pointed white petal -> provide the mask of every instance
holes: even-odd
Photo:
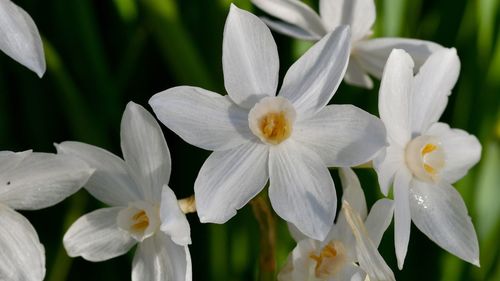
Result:
[[[412,119],[412,128],[413,132],[423,132],[427,130],[431,124],[438,121],[444,110],[448,101],[448,97],[458,78],[460,70],[460,61],[455,49],[442,49],[432,54],[422,66],[419,72],[415,77],[411,109]]]
[[[410,173],[407,169],[402,169],[395,175],[394,188],[394,200],[395,204],[394,217],[394,236],[396,255],[398,263],[398,268],[402,270],[407,251],[410,236],[411,224],[411,218],[409,196],[410,185],[412,178]]]
[[[223,151],[217,151],[211,154],[200,170],[194,186],[197,210],[201,222],[224,223],[236,214],[236,211],[245,205],[263,189],[268,179],[268,146],[258,143],[251,142],[229,150]]]
[[[383,148],[386,143],[386,134],[384,126],[380,119],[358,108],[351,105],[328,105],[316,115],[307,120],[300,121],[295,125],[293,138],[313,149],[322,159],[328,167],[349,166],[353,166],[361,164],[373,159],[379,150]]]
[[[380,187],[382,192],[384,196],[388,196],[389,191],[394,179],[396,172],[400,169],[406,167],[405,161],[405,157],[404,148],[403,148],[396,144],[390,144],[385,150],[381,150],[379,154],[375,158],[373,162],[374,168],[376,170]]]
[[[96,210],[81,217],[70,227],[64,236],[63,240],[64,246],[69,256],[74,257],[80,256],[87,260],[96,262],[110,259],[125,254],[136,244],[136,240],[131,237],[127,232],[119,228],[117,224],[117,219],[118,213],[124,208],[118,207],[106,208]]]
[[[321,36],[315,34],[301,28],[295,25],[290,24],[286,22],[275,20],[265,17],[259,17],[270,29],[288,36],[299,39],[306,40],[316,41],[321,39]]]
[[[85,185],[86,190],[99,200],[111,206],[127,206],[129,202],[141,200],[141,193],[137,186],[129,175],[125,162],[121,159],[108,151],[98,147],[79,142],[71,142],[67,141],[60,144],[56,145],[59,154],[68,155],[72,155],[78,157],[84,161],[95,170],[95,171]]]
[[[19,165],[23,159],[27,157],[32,154],[32,150],[26,150],[28,151],[18,152],[4,151],[0,151],[0,175],[9,173],[9,171],[10,171]]]
[[[379,245],[384,233],[390,224],[392,220],[394,212],[394,201],[387,199],[380,199],[374,203],[366,219],[365,224],[367,231],[373,243],[377,248]]]
[[[364,221],[367,215],[367,209],[365,196],[358,178],[352,169],[348,168],[340,168],[339,173],[344,193],[342,199],[343,201],[347,201],[352,207],[361,217]]]
[[[85,162],[76,157],[68,155],[57,155],[46,153],[33,153],[25,158],[14,168],[5,173],[0,175],[0,201],[15,209],[34,210],[48,207],[56,204],[77,191],[87,182],[94,170],[89,167]]]
[[[288,24],[295,26],[308,32],[318,37],[324,36],[327,32],[317,13],[308,6],[300,1],[296,0],[251,0],[252,3],[270,15]]]
[[[410,202],[412,219],[416,226],[434,242],[446,250],[460,258],[475,265],[479,266],[479,250],[477,236],[463,200],[458,192],[449,184],[442,181],[438,185],[428,184],[415,180],[411,190]]]
[[[37,28],[31,17],[22,9],[9,0],[0,0],[0,49],[12,58],[36,73],[40,77],[42,77],[46,69],[43,46],[41,38]]]
[[[258,17],[231,4],[230,11],[226,21],[223,40],[223,61],[224,83],[229,96],[236,104],[248,109],[252,108],[255,103],[263,97],[275,95],[278,83],[279,65],[279,59],[276,45],[269,29]]]
[[[322,160],[315,152],[300,144],[291,140],[287,141],[271,148],[269,158],[270,185],[269,190],[269,195],[272,206],[278,215],[287,221],[293,223],[301,232],[310,237],[317,240],[324,240],[332,225],[335,215],[337,202],[334,184],[329,172]]]
[[[297,242],[301,241],[301,240],[309,238],[305,235],[292,223],[289,222],[287,223],[288,229],[293,239]]]
[[[181,87],[175,87],[154,95],[149,102],[159,120],[171,130],[177,134],[187,142],[195,146],[208,150],[226,150],[247,142],[248,139],[253,137],[248,125],[248,111],[243,110],[232,102],[228,96],[223,96],[200,88],[183,86]]]
[[[169,150],[161,129],[159,125],[152,115],[141,106],[132,102],[129,102],[124,112],[121,123],[121,145],[125,161],[129,168],[129,172],[138,186],[142,194],[144,199],[149,200],[156,201],[160,198],[163,185],[168,184],[171,171],[171,162]]]
[[[352,85],[368,89],[373,89],[373,82],[366,72],[359,63],[355,55],[351,55],[346,72],[344,77],[344,81],[349,84]]]
[[[340,25],[350,25],[352,30],[352,41],[357,41],[369,35],[370,35],[370,30],[376,18],[376,12],[374,0],[358,0],[354,1],[350,0],[320,0],[319,5],[321,18],[328,30],[332,30]]]
[[[160,281],[169,280],[192,281],[191,260],[189,250],[187,246],[181,246],[176,244],[165,234],[160,232],[139,244],[133,260],[132,271],[132,281]]]
[[[346,201],[343,202],[343,209],[344,213],[356,239],[356,251],[360,267],[367,273],[371,280],[395,280],[395,278],[392,271],[383,259],[372,241],[371,241],[363,222],[359,215],[350,206]]]
[[[445,153],[445,164],[440,174],[444,182],[453,183],[457,181],[467,174],[468,170],[476,164],[480,160],[482,147],[476,137],[467,133],[468,132],[458,129],[451,129],[448,124],[442,123],[435,123],[429,129],[426,134],[437,137]]]
[[[8,281],[12,280],[27,281],[42,281],[45,275],[45,261],[44,248],[40,241],[34,228],[25,217],[4,205],[0,204],[0,279]]]
[[[348,62],[350,50],[350,33],[349,28],[345,26],[341,26],[330,33],[314,45],[300,58],[293,64],[287,72],[279,95],[290,100],[297,110],[299,118],[304,118],[312,115],[321,110],[330,100],[336,91],[345,73]]]
[[[411,94],[413,79],[413,62],[410,56],[404,50],[396,49],[391,52],[384,70],[379,92],[379,107],[380,117],[386,126],[388,139],[398,144],[404,148],[411,137],[411,122],[410,118],[411,114],[410,110]]]
[[[402,38],[376,38],[374,39],[364,40],[357,42],[352,51],[359,60],[361,66],[370,74],[377,78],[381,78],[384,67],[390,54],[393,49],[402,49],[408,53],[413,59],[415,66],[414,73],[418,72],[418,71],[421,66],[433,52],[444,48],[440,45],[430,41]]]
[[[310,278],[314,275],[314,267],[316,263],[310,256],[311,252],[316,252],[320,250],[320,246],[319,242],[310,239],[299,240],[296,246],[293,250],[289,255],[287,259],[287,263],[282,269],[279,273],[277,279],[280,281],[290,281],[315,280]]]
[[[171,237],[174,243],[184,246],[191,243],[190,232],[190,227],[186,217],[182,212],[180,208],[176,197],[172,190],[166,185],[163,188],[160,209],[161,226],[161,230]]]

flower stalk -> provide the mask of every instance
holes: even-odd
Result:
[[[276,244],[275,220],[267,199],[264,192],[253,199],[250,203],[255,217],[259,225],[260,239],[259,243],[260,247],[259,262],[259,276],[258,280],[264,281],[269,280],[275,280],[276,262],[275,254]]]

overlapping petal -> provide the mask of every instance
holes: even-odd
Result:
[[[250,142],[229,150],[221,151],[216,151],[209,156],[200,170],[194,185],[197,210],[199,217],[202,222],[224,223],[236,214],[236,211],[241,208],[250,200],[258,194],[264,187],[268,179],[268,161],[269,149],[266,145],[256,142]]]
[[[25,158],[32,154],[32,150],[29,150],[21,152],[4,151],[0,151],[0,175],[10,173],[8,172],[18,166],[19,163]]]
[[[74,257],[81,256],[87,260],[96,262],[110,259],[124,254],[130,250],[137,242],[130,234],[118,227],[117,222],[118,213],[124,208],[118,207],[106,208],[96,210],[81,217],[71,226],[64,236],[63,240],[65,248],[69,256]]]
[[[394,177],[398,170],[405,169],[405,157],[404,148],[396,144],[393,144],[380,151],[373,161],[375,171],[376,170],[380,187],[382,192],[387,197],[392,184],[394,180]]]
[[[161,200],[160,210],[161,226],[161,231],[167,234],[171,238],[173,242],[179,245],[184,246],[191,243],[190,231],[190,227],[185,215],[180,208],[176,197],[172,190],[166,185],[163,188]]]
[[[410,172],[405,169],[401,169],[395,176],[394,187],[394,199],[395,203],[394,224],[394,235],[396,255],[399,269],[402,269],[406,255],[410,236],[411,225],[410,200],[409,196],[410,185],[412,178]]]
[[[322,160],[316,153],[305,146],[292,140],[288,141],[279,145],[271,148],[269,158],[269,164],[270,182],[269,193],[271,204],[278,215],[287,221],[291,222],[302,232],[306,235],[312,238],[320,241],[324,240],[332,225],[335,216],[336,206],[336,196],[334,184],[328,170]]]
[[[232,102],[228,96],[223,96],[200,88],[183,86],[181,87],[175,87],[154,95],[149,102],[159,120],[169,128],[190,144],[209,150],[226,150],[242,144],[254,137],[249,128],[248,123],[248,112],[240,108]]]
[[[237,104],[248,109],[252,108],[255,103],[263,97],[275,95],[278,83],[279,65],[279,60],[277,48],[269,29],[265,24],[254,15],[235,6],[231,5],[230,11],[225,24],[223,43],[223,61],[224,83],[229,96]]]
[[[36,73],[41,78],[46,70],[46,66],[42,41],[36,25],[30,16],[21,8],[9,0],[0,0],[0,49],[12,58]]]
[[[279,20],[275,20],[265,17],[261,17],[260,19],[272,30],[295,38],[314,41],[320,40],[322,36],[315,34],[301,28],[301,27],[285,22]]]
[[[367,209],[365,196],[358,178],[352,169],[348,168],[339,168],[339,175],[341,180],[342,186],[344,192],[342,198],[343,201],[347,201],[351,206],[360,216],[364,220],[367,215]]]
[[[355,166],[366,162],[373,158],[377,153],[386,143],[386,136],[383,123],[376,117],[358,108],[351,105],[329,105],[322,110],[310,119],[301,121],[295,125],[293,138],[313,149],[322,159],[327,166]]]
[[[369,236],[371,240],[376,247],[379,245],[383,235],[386,230],[391,223],[394,211],[394,201],[387,199],[380,199],[374,203],[365,221],[365,226],[367,230]]]
[[[368,89],[373,89],[373,82],[361,65],[355,55],[351,55],[344,79],[346,83],[353,85]]]

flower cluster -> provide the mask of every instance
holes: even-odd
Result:
[[[477,237],[463,200],[453,186],[480,159],[481,146],[475,137],[438,121],[459,75],[460,62],[456,51],[428,41],[397,38],[369,39],[376,14],[373,0],[320,0],[320,15],[298,0],[251,0],[256,6],[278,19],[260,18],[231,4],[224,31],[222,61],[226,96],[192,86],[175,87],[153,95],[149,103],[157,117],[163,124],[190,144],[212,152],[201,168],[194,185],[194,200],[179,201],[168,185],[172,168],[169,150],[161,129],[154,117],[140,105],[130,102],[124,111],[121,124],[122,159],[105,150],[85,143],[68,141],[56,145],[57,154],[0,151],[0,280],[41,281],[45,274],[44,250],[33,227],[25,218],[14,210],[34,210],[54,205],[84,186],[89,193],[110,207],[99,209],[81,217],[70,227],[63,239],[65,249],[70,257],[80,256],[89,261],[103,261],[125,254],[138,243],[132,266],[132,280],[192,280],[191,258],[188,246],[191,242],[190,227],[185,214],[196,210],[201,223],[225,223],[260,192],[268,192],[270,202],[276,214],[288,223],[290,231],[297,244],[278,276],[280,280],[394,280],[394,274],[376,249],[394,216],[394,241],[398,267],[402,269],[407,251],[412,220],[419,230],[444,249],[466,261],[479,266],[479,254]],[[9,0],[0,0],[0,50],[42,77],[45,70],[45,63],[40,35],[28,14]],[[374,87],[368,74],[381,79],[379,94],[379,118],[352,105],[329,104],[342,81],[367,88]],[[278,50],[268,26],[277,31],[298,38],[316,41],[314,45],[289,68],[278,91],[279,61]],[[393,199],[380,199],[368,210],[361,185],[351,167],[373,162],[382,193],[387,197],[393,185]],[[338,166],[343,190],[342,205],[337,218],[336,189],[329,170]]]

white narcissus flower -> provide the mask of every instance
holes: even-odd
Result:
[[[223,67],[225,86],[229,96],[223,96],[203,89],[185,86],[173,88],[157,94],[151,98],[150,104],[157,116],[165,125],[191,144],[205,149],[214,151],[202,166],[195,183],[195,194],[198,214],[202,222],[224,223],[264,188],[270,178],[269,196],[274,209],[280,217],[294,224],[304,233],[313,238],[320,240],[324,239],[334,221],[337,200],[334,185],[327,166],[349,166],[361,164],[371,159],[385,143],[385,131],[381,122],[378,118],[351,105],[326,105],[340,84],[347,64],[350,38],[348,27],[342,27],[324,37],[290,68],[285,77],[279,95],[275,97],[278,81],[279,60],[276,45],[267,26],[255,16],[232,5],[226,22],[223,43]]]
[[[15,60],[36,73],[41,78],[46,70],[46,66],[42,41],[37,28],[31,17],[21,8],[9,0],[0,0],[0,50]]]
[[[179,206],[174,193],[168,186],[171,170],[170,154],[160,127],[152,115],[139,105],[129,102],[123,116],[121,126],[121,145],[125,161],[105,150],[91,145],[77,142],[64,142],[57,146],[59,153],[78,156],[96,170],[85,187],[92,195],[111,207],[96,210],[79,218],[66,233],[63,240],[67,253],[72,257],[81,256],[88,261],[104,261],[125,254],[136,244],[140,243],[133,258],[132,281],[183,280],[192,281],[190,252],[187,245],[191,243],[189,223]]]
[[[286,264],[278,276],[278,281],[302,281],[306,280],[317,281],[323,280],[336,281],[364,280],[368,276],[370,281],[382,280],[386,281],[395,280],[393,273],[376,249],[380,243],[383,234],[391,222],[394,208],[393,200],[383,199],[376,201],[367,217],[367,208],[364,194],[358,179],[353,171],[347,168],[341,168],[340,173],[344,192],[343,199],[343,207],[336,224],[334,224],[325,240],[321,241],[309,239],[302,234],[290,224],[290,229],[293,237],[297,241],[297,245],[289,256]]]
[[[373,83],[368,74],[380,79],[386,61],[392,49],[397,48],[404,49],[411,54],[415,62],[417,70],[430,54],[442,48],[439,44],[428,41],[402,38],[383,38],[369,39],[372,33],[371,29],[376,17],[376,12],[374,0],[319,0],[319,15],[304,3],[298,0],[251,0],[258,8],[279,19],[275,20],[264,18],[265,22],[275,31],[300,39],[313,40],[319,40],[329,32],[342,25],[350,25],[352,33],[351,57],[344,80],[349,84],[372,89]]]
[[[394,186],[395,214],[395,245],[399,269],[403,266],[409,240],[411,221],[432,240],[451,253],[475,265],[479,265],[479,253],[477,237],[463,200],[451,184],[462,178],[473,165],[479,161],[481,153],[481,145],[475,137],[462,130],[452,129],[446,124],[437,122],[445,109],[449,95],[458,78],[460,66],[460,62],[455,49],[443,49],[431,55],[414,78],[413,73],[414,64],[411,57],[403,50],[394,50],[391,54],[384,71],[379,94],[379,110],[381,118],[386,127],[389,145],[374,162],[374,166],[377,171],[382,192],[387,196],[391,182]]]
[[[45,273],[45,256],[44,247],[40,242],[36,231],[26,218],[14,210],[37,210],[54,205],[76,192],[87,180],[94,171],[86,163],[75,157],[45,153],[35,153],[28,151],[17,153],[6,151],[1,151],[0,157],[0,280],[13,281],[40,281],[44,279]]]

